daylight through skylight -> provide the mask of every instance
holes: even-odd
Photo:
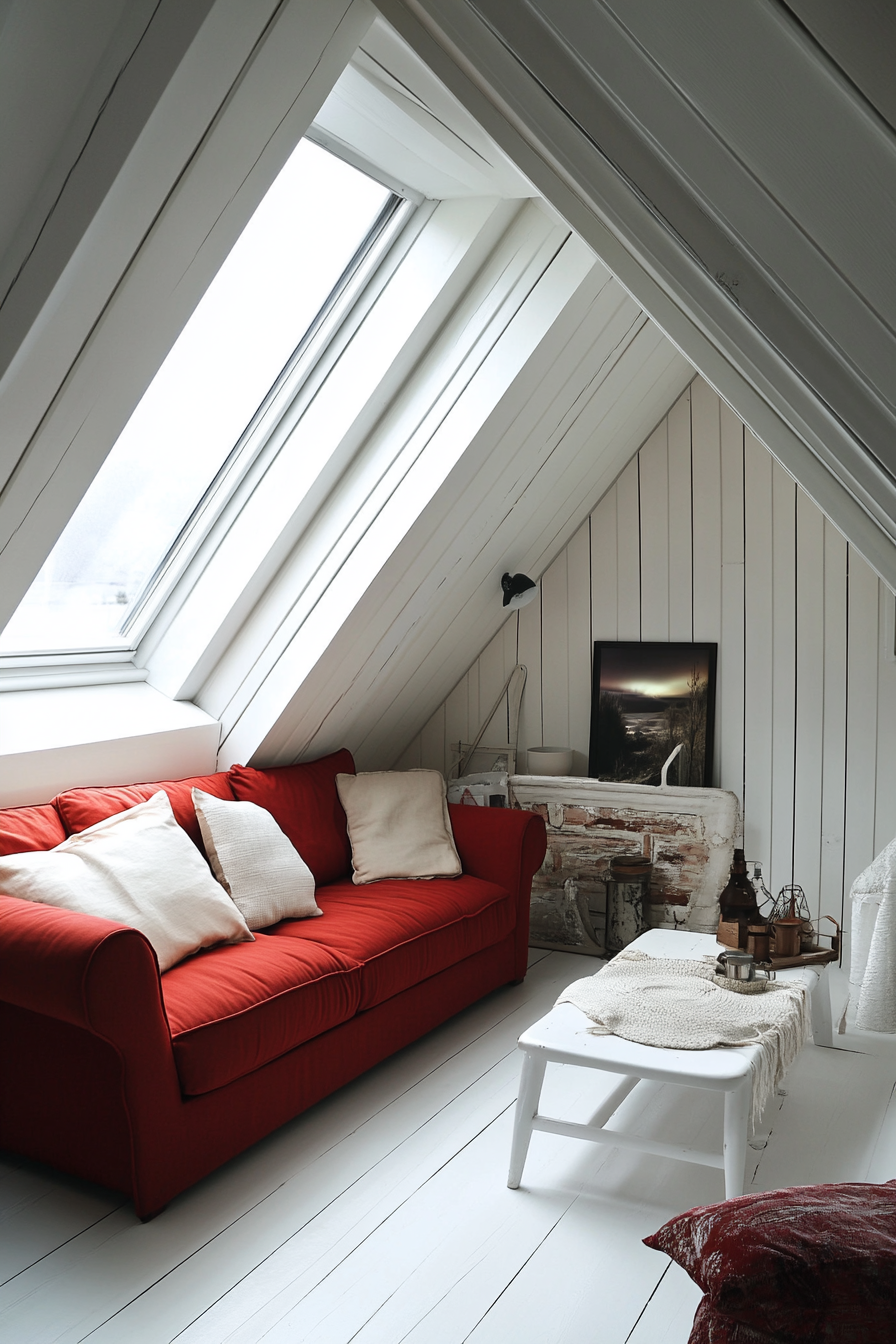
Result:
[[[122,629],[145,587],[224,464],[390,198],[388,189],[304,139],[293,153],[244,230],[145,393],[85,496],[0,639],[0,654],[127,647]]]

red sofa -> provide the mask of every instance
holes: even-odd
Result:
[[[449,809],[464,873],[459,878],[352,885],[345,818],[336,794],[335,773],[355,770],[345,750],[316,762],[261,771],[243,767],[201,778],[117,788],[72,789],[45,805],[0,811],[0,854],[52,848],[66,837],[165,788],[181,826],[202,846],[189,791],[193,785],[225,799],[242,798],[267,806],[314,872],[323,918],[285,921],[257,934],[254,942],[215,947],[190,957],[160,976],[154,952],[143,934],[122,924],[0,895],[0,1146],[130,1194],[140,1218],[155,1216],[177,1194],[292,1117],[492,990],[526,974],[530,880],[546,854],[543,820],[531,813],[457,806]]]

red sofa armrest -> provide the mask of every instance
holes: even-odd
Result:
[[[544,860],[547,847],[545,822],[539,815],[525,811],[449,804],[449,812],[456,844],[464,872],[504,887],[514,894],[517,904],[515,978],[522,981],[526,972],[528,956],[529,907],[532,879]]]
[[[69,1023],[100,1036],[124,1050],[136,1038],[157,1034],[160,1026],[170,1041],[160,990],[158,966],[153,949],[144,935],[135,929],[109,920],[0,894],[0,1001]]]

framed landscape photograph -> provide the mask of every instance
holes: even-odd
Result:
[[[594,647],[589,776],[603,780],[658,785],[663,764],[678,744],[683,748],[669,769],[668,784],[711,787],[717,644],[597,641]]]

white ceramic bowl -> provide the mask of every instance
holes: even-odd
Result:
[[[571,774],[573,763],[573,751],[567,748],[549,747],[534,747],[528,749],[527,756],[528,770],[531,775],[567,776]]]

